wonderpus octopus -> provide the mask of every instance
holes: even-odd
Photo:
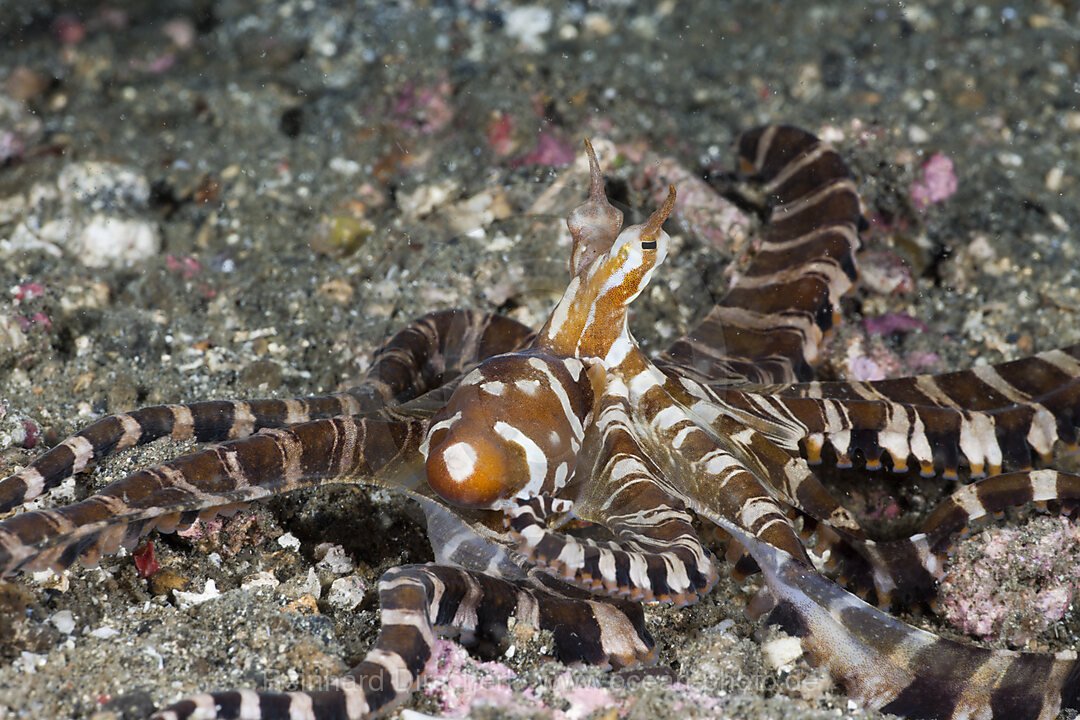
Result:
[[[981,517],[1029,503],[1072,512],[1080,498],[1080,476],[1033,467],[1033,451],[1044,466],[1059,446],[1075,448],[1080,417],[1080,345],[959,372],[868,382],[813,381],[821,343],[836,321],[840,298],[856,284],[862,206],[850,173],[836,151],[802,129],[772,126],[749,131],[738,140],[739,173],[763,217],[763,236],[749,265],[702,323],[653,360],[644,355],[627,328],[627,310],[665,260],[670,237],[660,228],[674,205],[676,188],[645,223],[622,228],[622,214],[609,204],[591,146],[591,194],[569,214],[571,281],[544,326],[536,332],[504,316],[464,310],[433,312],[404,327],[379,350],[360,385],[328,396],[156,406],[108,417],[67,439],[0,484],[0,512],[9,513],[111,453],[163,437],[220,443],[120,479],[84,501],[53,509],[16,512],[0,523],[0,574],[90,564],[154,529],[167,533],[257,500],[322,483],[356,483],[390,488],[414,499],[424,511],[436,563],[393,568],[380,579],[381,633],[362,662],[326,689],[283,693],[243,690],[196,695],[157,712],[154,718],[279,718],[320,720],[369,717],[406,698],[419,681],[439,632],[458,634],[463,642],[503,642],[512,623],[550,631],[557,660],[619,668],[655,660],[642,603],[693,604],[715,584],[718,561],[698,537],[702,529],[723,534],[738,568],[761,571],[764,583],[754,605],[781,626],[861,704],[900,715],[927,718],[1052,718],[1059,708],[1080,708],[1080,665],[1072,650],[1049,655],[987,649],[944,639],[902,623],[883,610],[932,598],[953,538]],[[950,495],[911,537],[875,542],[811,470],[827,447],[839,466],[891,467],[897,486],[920,473],[955,479],[962,464],[973,480]],[[830,558],[823,575],[806,548]]]

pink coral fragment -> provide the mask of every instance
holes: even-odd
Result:
[[[942,360],[936,353],[932,352],[913,350],[904,357],[905,364],[914,371],[920,371],[928,369],[936,370],[942,366]]]
[[[31,315],[31,321],[35,324],[39,325],[46,330],[52,329],[52,323],[48,316],[40,312],[36,312]]]
[[[171,254],[167,254],[166,259],[168,269],[179,274],[185,279],[190,279],[202,271],[201,264],[193,256],[186,256],[179,259]]]
[[[12,317],[18,324],[22,331],[28,331],[35,325],[39,326],[45,330],[52,329],[52,323],[49,317],[43,313],[39,312],[35,312],[29,317],[21,315],[16,315]]]
[[[967,633],[986,638],[1000,638],[1015,646],[1021,646],[1062,618],[1080,585],[1080,528],[1066,518],[1038,517],[1022,528],[990,528],[964,542],[967,549],[959,552],[951,559],[947,575],[942,579],[939,598],[943,616],[953,625]]]
[[[921,176],[911,185],[910,196],[916,207],[924,210],[930,205],[944,201],[957,191],[958,181],[954,171],[954,165],[952,159],[939,152],[930,157],[923,165]]]
[[[882,316],[868,317],[863,320],[863,327],[870,335],[880,335],[903,334],[913,331],[925,332],[928,328],[923,322],[905,313],[887,313]]]
[[[34,299],[43,296],[45,289],[42,284],[35,282],[30,282],[19,285],[15,291],[15,300],[17,301]]]
[[[28,419],[24,419],[24,427],[25,435],[21,446],[26,449],[31,449],[35,447],[41,435],[40,429],[38,427],[34,422]]]
[[[609,691],[602,687],[574,687],[562,695],[571,706],[565,711],[565,717],[569,720],[582,720],[591,716],[594,712],[616,706],[616,700]]]
[[[513,694],[507,680],[515,676],[514,671],[504,665],[494,662],[476,662],[459,644],[440,638],[436,642],[425,670],[426,679],[423,690],[427,695],[436,697],[441,701],[440,714],[449,717],[466,717],[475,703],[504,707],[512,703]]]
[[[540,130],[536,147],[516,164],[530,164],[554,166],[566,166],[571,164],[575,158],[574,151],[569,144],[555,137],[550,131]]]
[[[454,111],[449,100],[453,89],[448,81],[444,80],[431,86],[417,87],[411,83],[407,84],[397,96],[391,111],[399,127],[422,134],[432,134],[446,127],[454,118]]]

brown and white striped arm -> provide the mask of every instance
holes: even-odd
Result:
[[[841,546],[848,546],[861,558],[877,592],[877,601],[880,606],[888,606],[890,599],[904,606],[920,603],[932,604],[937,590],[936,583],[944,576],[945,565],[957,538],[963,536],[979,523],[1002,516],[1005,511],[1033,504],[1041,510],[1073,512],[1080,501],[1080,476],[1049,469],[1007,473],[980,479],[960,488],[938,506],[924,522],[920,532],[908,538],[876,542],[862,538],[842,537],[832,547],[832,553],[842,552]],[[859,562],[849,555],[839,569],[845,581],[859,573]]]
[[[810,379],[823,336],[833,327],[841,296],[851,289],[857,278],[855,255],[860,246],[859,231],[864,224],[860,199],[847,167],[836,151],[808,132],[789,126],[768,126],[744,133],[737,143],[741,176],[759,187],[761,203],[769,215],[760,247],[746,270],[700,325],[675,342],[656,362],[663,370],[703,381],[736,380],[754,383],[784,383]]]
[[[430,313],[415,320],[392,336],[376,353],[359,387],[375,387],[382,401],[378,407],[403,403],[443,386],[466,373],[483,360],[527,347],[536,335],[533,330],[516,321],[500,315],[472,310],[455,309]]]
[[[653,483],[694,513],[713,522],[730,522],[809,564],[801,541],[791,522],[791,501],[774,481],[759,479],[745,449],[755,430],[741,426],[738,435],[721,436],[709,425],[720,420],[722,409],[703,401],[687,405],[680,387],[652,365],[631,373],[627,384],[612,374],[594,416],[594,426],[603,448],[593,469],[592,477],[576,504],[575,511],[582,519],[591,519],[622,492],[633,492],[634,483]]]
[[[1034,718],[1052,720],[1060,708],[1077,708],[1080,689],[1080,666],[1073,650],[1050,655],[987,649],[944,639],[910,626],[857,599],[816,572],[807,572],[803,564],[731,526],[725,527],[748,549],[761,569],[776,606],[768,619],[799,639],[815,663],[823,666],[843,685],[847,694],[859,704],[905,717],[956,720],[971,718]]]
[[[1033,451],[1044,461],[1051,460],[1058,440],[1069,449],[1077,448],[1080,423],[1080,344],[1014,361],[957,372],[869,382],[813,382],[782,388],[767,398],[753,397],[738,398],[739,390],[718,390],[731,404],[769,404],[804,427],[804,448],[811,462],[818,462],[823,445],[831,445],[842,468],[850,465],[853,453],[861,453],[870,469],[880,468],[882,454],[887,452],[897,473],[906,470],[910,456],[918,462],[924,477],[938,471],[955,478],[961,457],[966,460],[973,476],[1031,468]]]
[[[850,448],[881,447],[868,444],[867,437],[877,431],[881,445],[898,453],[895,469],[902,469],[907,458],[898,447],[926,448],[935,442],[939,454],[922,456],[924,473],[932,474],[934,462],[949,475],[954,475],[961,449],[985,457],[993,452],[980,449],[972,433],[976,427],[1016,421],[1019,416],[1029,421],[1020,435],[1042,449],[1052,448],[1056,427],[1071,426],[1074,411],[1070,405],[1074,386],[1061,376],[1064,385],[1032,398],[1028,406],[1007,405],[995,411],[988,395],[982,402],[987,409],[978,413],[951,408],[912,406],[883,399],[866,399],[878,385],[934,387],[934,380],[944,384],[968,372],[873,383],[809,383],[792,387],[808,394],[822,388],[838,388],[850,394],[842,399],[787,398],[785,389],[767,394],[717,386],[705,389],[682,377],[679,386],[715,398],[715,408],[705,399],[690,407],[698,416],[722,410],[710,425],[720,434],[739,444],[741,438],[751,438],[742,455],[751,458],[759,477],[767,479],[804,518],[804,536],[815,536],[815,551],[829,556],[829,566],[842,585],[882,606],[921,603],[931,599],[955,535],[966,530],[966,518],[974,519],[1028,503],[1071,499],[1074,491],[1070,480],[1063,480],[1059,499],[1043,480],[1040,491],[1031,490],[1040,475],[1021,472],[991,478],[959,490],[941,507],[950,508],[964,500],[963,517],[951,516],[949,522],[929,524],[916,536],[885,542],[872,542],[798,458],[791,455],[795,444],[790,440],[803,432],[790,430],[816,416],[819,427],[838,428],[833,435],[846,453],[838,453],[841,466],[850,466]],[[769,434],[790,446],[786,450],[732,417],[775,420]],[[1037,366],[1041,359],[1033,358],[1009,364],[1003,376],[1017,377],[1018,368]],[[894,434],[914,428],[925,434],[919,440],[899,439]],[[953,453],[940,450],[948,447],[949,437],[940,427],[952,428]],[[1068,350],[1049,353],[1060,367]],[[989,378],[997,368],[980,368],[979,375]],[[886,420],[900,416],[919,420],[902,422]],[[967,400],[959,395],[951,400],[958,405]],[[1009,396],[1016,402],[1021,391],[1017,389]],[[988,464],[992,471],[1000,471],[1000,464]],[[811,453],[810,461],[820,461],[820,455]],[[866,456],[876,461],[879,456],[869,451]],[[977,491],[980,503],[973,502]]]
[[[544,520],[552,514],[568,510],[544,497],[521,502],[506,511],[508,528],[518,543],[517,550],[531,562],[562,579],[595,595],[626,598],[636,601],[670,603],[681,606],[693,603],[715,583],[717,575],[709,552],[705,550],[692,527],[690,514],[677,507],[682,504],[669,496],[670,506],[644,503],[640,512],[606,519],[603,525],[618,538],[609,542],[591,540],[549,530]]]
[[[78,558],[87,566],[96,565],[102,554],[133,545],[140,535],[154,528],[168,532],[191,525],[196,519],[235,509],[237,505],[319,483],[379,479],[378,473],[392,461],[417,454],[428,420],[410,418],[389,409],[360,419],[341,417],[314,421],[283,429],[268,430],[252,437],[226,443],[133,474],[114,483],[83,501],[55,509],[21,513],[0,522],[0,578],[22,570],[65,569]],[[383,481],[393,485],[392,476]]]
[[[375,355],[372,365],[359,385],[331,395],[291,399],[259,399],[244,401],[215,401],[147,407],[103,418],[68,438],[17,473],[0,481],[0,514],[8,511],[50,490],[110,454],[163,437],[179,440],[194,439],[200,442],[214,442],[244,438],[262,429],[282,427],[324,418],[362,414],[410,400],[451,381],[483,359],[521,347],[529,342],[534,334],[525,326],[502,316],[466,310],[452,310],[427,314],[392,336]]]
[[[974,371],[874,383],[810,383],[791,387],[816,395],[821,387],[849,393],[840,399],[787,398],[785,389],[769,395],[719,387],[709,389],[717,394],[717,406],[741,416],[785,419],[777,425],[787,428],[817,416],[818,427],[838,428],[832,435],[846,453],[837,452],[842,467],[850,465],[850,448],[869,448],[870,467],[879,467],[878,455],[882,446],[897,454],[894,469],[901,470],[908,459],[901,448],[938,448],[938,455],[922,455],[923,472],[931,474],[935,464],[953,476],[963,449],[975,456],[993,456],[993,450],[980,449],[973,430],[981,425],[1000,429],[1019,417],[1026,418],[1020,435],[1049,454],[1058,427],[1072,426],[1071,395],[1075,389],[1064,376],[1051,378],[1064,384],[1041,395],[1029,394],[1029,405],[1006,405],[995,410],[989,392],[980,400],[959,394],[955,380]],[[821,554],[828,550],[829,565],[843,585],[881,605],[921,603],[931,598],[956,534],[964,532],[970,520],[1029,503],[1071,499],[1074,492],[1070,479],[1062,480],[1059,498],[1043,475],[1020,472],[990,478],[957,491],[941,508],[954,508],[948,521],[928,523],[917,536],[886,542],[870,541],[849,513],[841,507],[834,516],[828,509],[835,501],[798,459],[761,436],[750,451],[760,477],[786,481],[785,494],[804,518],[805,534],[816,533],[815,549]],[[908,388],[908,395],[893,391],[893,397],[911,398],[917,387],[924,391],[937,385],[954,387],[953,408],[912,406],[871,394],[882,386]],[[712,423],[717,432],[732,438],[756,436],[724,413]],[[1040,374],[1025,375],[1018,370],[1041,365],[1041,357],[1007,363],[1001,377],[1028,377],[1028,388]],[[1057,366],[1067,365],[1062,356],[1071,350],[1050,352]],[[1001,367],[978,369],[979,376],[991,379]],[[1011,390],[1008,402],[1020,402],[1022,389]],[[961,403],[986,408],[978,412],[959,410]],[[947,452],[951,436],[940,428],[950,428],[954,451]],[[1000,471],[1000,462],[987,464],[992,472]],[[876,432],[880,442],[872,445],[867,438]],[[978,392],[978,386],[968,387],[969,394]],[[813,452],[810,461],[820,460]],[[970,377],[960,382],[977,382]],[[917,429],[923,436],[911,435]]]
[[[379,592],[382,627],[375,644],[363,661],[328,689],[312,692],[271,693],[256,691],[230,691],[198,695],[179,702],[155,714],[152,720],[206,720],[242,718],[246,720],[359,720],[383,712],[407,697],[419,681],[431,656],[436,631],[457,633],[465,642],[483,641],[497,645],[506,639],[511,618],[524,625],[553,633],[553,655],[563,663],[619,667],[655,661],[654,642],[645,627],[643,611],[637,603],[593,600],[551,578],[535,574],[513,582],[472,571],[435,565],[392,568],[380,579]]]

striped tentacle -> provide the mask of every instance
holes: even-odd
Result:
[[[769,214],[762,244],[747,269],[699,326],[673,344],[657,362],[665,371],[694,377],[701,381],[732,379],[758,383],[782,383],[810,379],[824,335],[833,327],[841,296],[851,289],[857,277],[854,255],[860,246],[858,231],[864,225],[859,197],[847,168],[837,152],[808,132],[783,125],[755,129],[743,135],[737,143],[741,170],[748,180],[760,186],[761,198]]]
[[[908,602],[932,599],[936,589],[936,582],[943,577],[947,560],[957,537],[965,535],[977,524],[992,517],[1000,517],[1007,510],[1034,504],[1038,509],[1073,512],[1080,503],[1080,476],[1050,469],[1006,473],[977,480],[957,490],[937,507],[924,522],[920,532],[910,538],[887,542],[867,543],[870,556],[882,558],[874,572],[890,576],[880,582],[889,584]]]
[[[407,417],[390,410],[360,419],[342,417],[318,420],[284,429],[268,430],[254,436],[226,443],[133,474],[115,482],[84,501],[55,509],[22,513],[0,522],[0,578],[22,570],[65,569],[78,557],[86,565],[95,565],[103,553],[113,552],[121,545],[132,546],[140,535],[154,527],[168,532],[247,502],[323,482],[370,478],[394,461],[419,463],[417,452],[428,421]]]
[[[324,417],[354,414],[362,409],[358,399],[350,393],[339,393],[334,395],[287,400],[213,401],[148,407],[104,418],[68,438],[41,456],[24,469],[0,482],[0,512],[6,512],[54,488],[67,478],[86,469],[93,463],[113,453],[163,437],[179,440],[193,439],[206,442],[243,438],[260,429],[278,427]]]
[[[154,714],[151,720],[210,720],[214,719],[277,720],[286,718],[307,720],[354,719],[369,717],[405,699],[415,686],[432,654],[435,637],[435,624],[439,618],[453,618],[458,611],[477,610],[482,598],[468,596],[460,590],[471,580],[462,571],[436,572],[444,569],[419,566],[405,566],[390,570],[380,579],[379,588],[382,627],[375,644],[361,663],[325,690],[279,693],[244,690],[200,694],[174,704]]]
[[[470,511],[451,507],[437,498],[420,496],[410,493],[419,503],[427,519],[427,535],[438,564],[466,569],[509,580],[524,579],[528,561],[514,550],[515,541],[507,533],[493,527],[494,522],[485,522],[487,511]]]
[[[803,648],[840,683],[851,698],[864,705],[906,717],[945,720],[980,718],[1000,720],[1052,720],[1060,707],[1076,708],[1080,691],[1080,668],[1073,650],[1047,655],[973,647],[941,638],[905,624],[850,595],[830,581],[781,552],[730,526],[761,568],[776,605],[769,619],[802,641]]]
[[[691,524],[690,514],[679,508],[682,504],[665,494],[658,498],[654,487],[649,498],[641,498],[646,509],[635,515],[613,516],[603,524],[618,538],[608,542],[576,537],[549,530],[545,522],[550,515],[567,512],[571,505],[568,501],[540,498],[524,501],[507,510],[507,525],[518,542],[518,550],[531,562],[565,580],[594,594],[648,602],[674,603],[677,607],[693,603],[715,583],[716,572],[709,553],[702,546]]]
[[[812,463],[820,460],[821,449],[826,443],[834,448],[840,467],[849,466],[855,450],[863,454],[870,469],[880,468],[883,451],[889,454],[897,473],[907,469],[908,457],[914,457],[926,477],[939,470],[948,478],[955,478],[962,457],[974,476],[1031,468],[1033,450],[1044,461],[1051,461],[1057,440],[1072,450],[1077,447],[1080,422],[1080,344],[1006,363],[950,373],[861,383],[853,382],[804,383],[780,390],[770,402],[781,405],[805,427],[805,449]]]
[[[932,605],[939,580],[944,576],[946,564],[957,537],[965,535],[977,523],[992,517],[1001,517],[1006,510],[1033,504],[1044,511],[1050,505],[1063,511],[1073,512],[1080,501],[1080,476],[1048,469],[997,475],[977,480],[957,490],[937,507],[924,522],[919,532],[909,537],[886,541],[876,541],[824,524],[816,529],[819,534],[818,551],[829,551],[830,567],[837,571],[839,582],[863,596],[874,590],[877,604],[883,608],[893,603],[903,607],[926,602]]]
[[[503,642],[508,634],[511,617],[521,624],[553,633],[554,655],[564,663],[621,667],[655,660],[654,643],[645,626],[643,613],[639,604],[624,602],[600,602],[583,598],[573,589],[540,575],[512,582],[461,569],[430,565],[398,567],[384,573],[379,586],[382,626],[377,641],[361,663],[326,690],[314,692],[269,693],[254,691],[233,691],[199,695],[179,702],[153,716],[154,720],[241,718],[256,720],[301,719],[308,720],[359,720],[384,711],[406,698],[422,676],[431,657],[436,630],[458,633],[467,641]]]
[[[880,606],[889,606],[898,583],[903,588],[904,582],[899,580],[911,566],[919,569],[916,574],[923,575],[921,562],[912,566],[911,559],[924,557],[911,551],[922,549],[923,543],[891,543],[881,546],[870,540],[854,515],[834,498],[810,469],[805,460],[792,456],[762,434],[742,425],[732,418],[721,415],[710,425],[714,430],[724,434],[739,452],[739,456],[753,470],[762,483],[772,487],[777,499],[797,512],[802,520],[800,536],[820,556],[826,559],[826,567],[837,574],[839,582],[864,598],[871,597]],[[743,550],[736,542],[729,550],[729,559],[735,562],[738,572],[745,572],[754,566],[744,557],[734,557]]]
[[[1007,473],[978,480],[960,488],[934,510],[924,523],[922,531],[928,535],[953,534],[967,530],[973,522],[992,516],[1000,516],[1006,509],[1019,508],[1033,502],[1040,510],[1046,510],[1051,503],[1056,503],[1064,510],[1073,510],[1080,499],[1080,476],[1051,469],[1042,469],[1031,471]]]
[[[0,514],[10,510],[58,486],[63,480],[88,468],[93,463],[113,453],[163,437],[211,442],[244,438],[261,429],[282,427],[324,418],[373,412],[389,404],[404,402],[432,390],[486,358],[527,344],[532,338],[531,330],[515,321],[497,315],[470,311],[444,311],[424,316],[397,333],[376,354],[371,367],[359,385],[331,395],[292,399],[260,399],[236,402],[216,401],[148,407],[104,418],[68,438],[22,470],[0,482]]]
[[[759,477],[785,480],[784,494],[804,517],[804,530],[816,536],[815,550],[829,559],[828,565],[842,584],[883,607],[896,603],[903,606],[932,599],[956,534],[965,532],[971,521],[1031,502],[1064,501],[1074,499],[1076,490],[1069,476],[1051,471],[1023,472],[992,476],[962,488],[943,503],[918,535],[886,542],[870,541],[849,512],[839,506],[803,463],[750,429],[740,429],[738,422],[722,414],[711,425],[737,442],[743,437],[755,438],[754,445],[744,454],[755,462]],[[755,402],[760,416],[780,413],[786,400],[774,396],[754,396],[734,390],[723,393],[728,400],[740,395]],[[870,407],[870,402],[839,404],[821,414],[833,418],[853,417],[843,409]],[[1066,386],[1060,395],[1052,390],[1054,417],[1069,419],[1071,410],[1060,407],[1061,395],[1071,390]],[[898,403],[876,404],[895,417],[904,410]],[[1035,428],[1028,435],[1032,437],[1047,437],[1043,430]],[[1026,408],[1007,408],[1005,412],[1037,412]],[[898,421],[881,423],[897,433]],[[896,441],[882,441],[882,445],[896,449]],[[969,449],[973,444],[968,440],[960,445]],[[1061,477],[1060,487],[1055,487],[1054,479]]]
[[[863,597],[869,596],[882,608],[894,603],[904,606],[932,598],[956,536],[967,532],[973,522],[991,515],[999,516],[1006,510],[1034,503],[1041,508],[1055,501],[1071,511],[1080,497],[1080,484],[1075,476],[1052,470],[1015,472],[981,479],[957,490],[930,515],[920,532],[910,537],[887,541],[874,541],[868,538],[851,513],[837,503],[800,459],[792,457],[754,431],[736,427],[727,430],[729,439],[736,444],[745,446],[742,454],[755,469],[759,478],[765,478],[803,518],[804,537],[816,537],[815,552],[828,558],[827,566],[837,573],[839,582]],[[712,425],[721,433],[731,420],[720,417]]]
[[[692,402],[676,383],[650,364],[637,369],[628,361],[616,369],[629,380],[625,383],[618,375],[609,375],[603,398],[594,414],[594,422],[605,448],[602,458],[606,464],[604,472],[637,480],[637,475],[628,475],[618,463],[622,462],[653,481],[692,511],[715,522],[721,518],[810,563],[789,516],[790,500],[769,481],[760,481],[744,454],[753,429],[740,426],[735,436],[717,432],[710,424],[719,420],[722,410],[712,403]],[[578,515],[586,520],[608,503],[616,488],[598,480],[602,473],[598,464],[586,492],[575,505]],[[661,470],[648,470],[654,458]],[[645,472],[633,467],[640,464]],[[671,393],[679,395],[678,403]]]
[[[805,460],[792,455],[760,432],[721,412],[709,424],[710,429],[726,440],[744,463],[773,490],[776,498],[814,521],[841,530],[851,537],[860,538],[867,536],[853,514],[838,502],[815,475]],[[696,403],[697,413],[702,412],[702,406]]]
[[[803,459],[793,456],[761,433],[722,413],[712,420],[709,427],[727,440],[739,456],[779,501],[796,511],[802,520],[801,536],[806,544],[813,540],[814,551],[826,560],[826,567],[837,574],[839,582],[864,598],[869,597],[880,606],[888,606],[894,599],[906,602],[925,599],[927,587],[932,590],[935,577],[928,576],[924,568],[934,568],[945,559],[929,551],[926,539],[918,536],[908,540],[880,544],[870,540],[854,515],[834,498],[814,474]],[[745,556],[739,557],[743,549],[735,542],[729,549],[728,559],[736,563],[737,573],[755,569]],[[696,414],[704,413],[704,405],[697,403]],[[894,595],[898,587],[903,592]]]
[[[479,311],[455,309],[430,313],[415,320],[394,335],[375,353],[371,365],[359,387],[374,389],[380,399],[378,404],[368,409],[403,403],[443,386],[472,369],[477,363],[497,355],[522,349],[531,342],[535,334],[530,328],[507,317]]]

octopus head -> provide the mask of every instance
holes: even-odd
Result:
[[[496,508],[514,496],[523,498],[559,492],[573,475],[593,397],[593,380],[585,363],[577,358],[552,356],[536,352],[521,352],[492,357],[463,379],[446,406],[433,417],[423,448],[427,478],[432,489],[451,504],[472,508]]]

